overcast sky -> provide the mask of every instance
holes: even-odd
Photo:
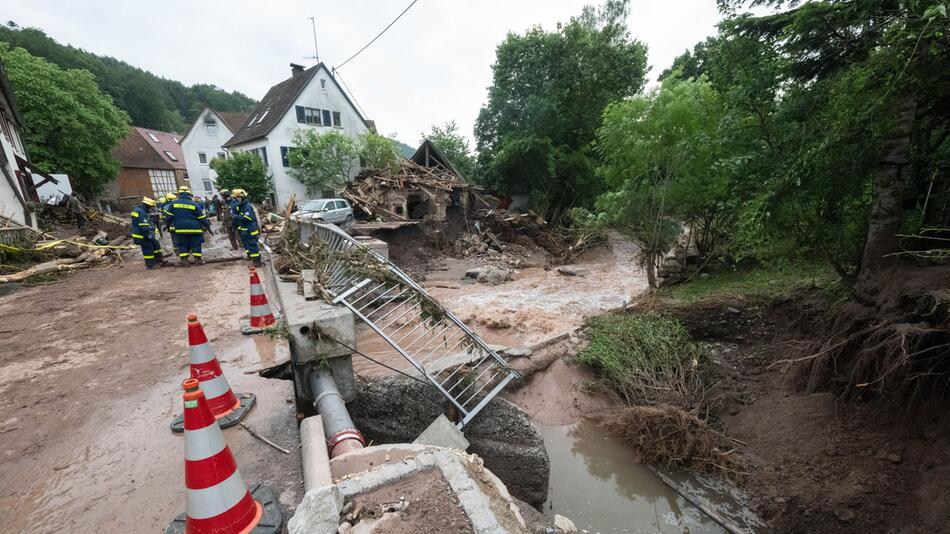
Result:
[[[313,40],[309,17],[316,16],[320,58],[330,66],[338,65],[364,45],[404,9],[410,0],[100,0],[4,0],[0,17],[20,25],[40,27],[57,41],[117,58],[158,75],[188,84],[210,83],[260,99],[272,85],[288,77],[290,61],[312,66]],[[583,5],[596,2],[581,0],[421,0],[372,46],[339,71],[369,118],[375,120],[381,133],[392,134],[412,146],[431,125],[455,120],[470,139],[479,108],[485,103],[496,47],[508,32],[522,33],[536,23],[548,29],[580,12]],[[720,18],[714,0],[632,0],[629,21],[632,35],[649,46],[650,81],[672,62],[673,58],[714,32]]]

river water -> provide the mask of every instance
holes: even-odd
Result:
[[[574,425],[564,426],[536,425],[542,434],[551,464],[548,500],[544,506],[544,513],[550,517],[559,514],[570,518],[580,530],[604,534],[651,533],[722,533],[726,531],[659,480],[646,466],[634,462],[631,451],[617,440],[607,437],[597,425],[589,422],[582,422]]]

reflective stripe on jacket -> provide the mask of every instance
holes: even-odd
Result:
[[[201,234],[205,228],[210,226],[201,206],[197,203],[188,195],[184,193],[170,204],[169,214],[170,212],[170,226],[173,227],[176,234]]]
[[[147,210],[144,206],[140,205],[133,209],[130,216],[131,222],[131,235],[135,244],[141,244],[144,240],[153,238],[155,228]]]

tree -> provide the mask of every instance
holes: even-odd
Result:
[[[360,150],[360,159],[362,167],[373,169],[395,169],[403,158],[400,154],[397,142],[392,139],[370,131],[360,137],[358,143]]]
[[[14,94],[25,124],[25,138],[31,161],[47,173],[68,173],[74,187],[84,195],[91,197],[99,193],[104,185],[116,177],[119,167],[110,152],[128,132],[129,115],[116,107],[109,96],[100,91],[92,74],[84,70],[64,70],[24,50],[0,43],[0,58],[6,67]]]
[[[643,87],[646,65],[646,46],[630,37],[625,21],[628,11],[628,0],[607,0],[599,10],[589,6],[566,24],[549,33],[537,26],[523,35],[511,34],[498,46],[487,105],[480,111],[475,130],[480,166],[485,172],[484,183],[504,193],[533,195],[537,205],[545,204],[552,214],[574,205],[590,205],[600,191],[594,170],[593,154],[589,146],[600,123],[602,111],[609,103],[633,95]],[[516,161],[521,155],[550,163],[545,171],[557,179],[540,193],[537,189],[537,175],[526,177],[513,171],[530,167],[530,161]]]
[[[428,135],[423,134],[420,143],[428,139],[433,142],[462,176],[471,179],[475,178],[476,161],[470,149],[468,140],[459,133],[457,124],[454,120],[445,123],[442,127],[433,125]]]
[[[715,165],[722,155],[717,138],[722,112],[719,96],[706,79],[684,81],[670,76],[659,89],[648,94],[609,105],[605,111],[603,125],[598,132],[597,149],[604,163],[598,170],[611,190],[597,200],[602,220],[633,236],[642,246],[642,262],[646,267],[649,285],[656,288],[656,269],[658,261],[671,247],[679,234],[681,221],[698,221],[706,234],[718,232],[716,224],[727,210],[728,182]]]
[[[290,174],[307,187],[310,192],[325,189],[340,189],[351,177],[355,170],[359,167],[362,144],[359,140],[335,131],[320,133],[310,129],[297,131],[294,136],[293,147],[289,152]]]
[[[219,189],[233,189],[238,188],[246,190],[249,200],[257,202],[270,198],[272,190],[272,183],[262,159],[252,152],[233,152],[228,158],[215,158],[210,163],[211,168],[216,172],[215,186]]]

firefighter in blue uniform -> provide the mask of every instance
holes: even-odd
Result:
[[[171,214],[171,206],[173,202],[177,197],[174,193],[170,193],[165,196],[165,203],[159,205],[158,210],[162,216],[163,226],[169,235],[172,247],[176,256],[178,253],[178,249],[177,240]]]
[[[211,233],[210,224],[202,209],[192,198],[189,189],[183,186],[179,190],[177,197],[170,205],[170,218],[169,225],[174,228],[174,233],[177,243],[180,265],[189,266],[189,256],[194,258],[194,264],[203,264],[202,253],[203,233],[207,231]]]
[[[148,197],[143,197],[142,202],[131,211],[131,232],[134,244],[140,245],[145,265],[148,270],[164,265],[163,255],[161,244],[156,237],[156,228],[150,212],[156,206],[156,202]]]
[[[236,189],[231,192],[235,200],[233,207],[234,224],[239,233],[241,241],[249,259],[257,266],[263,265],[262,264],[258,241],[260,233],[260,229],[253,205],[250,201],[247,200],[246,193],[243,189]]]

